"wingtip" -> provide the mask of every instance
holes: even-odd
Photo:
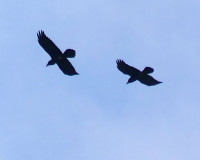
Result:
[[[39,30],[37,33],[38,36],[44,35],[44,31],[43,30]]]
[[[80,75],[80,74],[76,72],[76,73],[73,74],[75,75]]]
[[[117,64],[123,62],[123,60],[119,59],[117,59],[116,62]]]
[[[159,81],[154,85],[157,85],[162,83],[164,83]]]

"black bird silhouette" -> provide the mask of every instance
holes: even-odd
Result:
[[[75,54],[75,50],[71,49],[68,49],[62,54],[61,50],[45,35],[44,30],[43,32],[42,30],[37,33],[38,41],[42,48],[50,55],[51,59],[47,64],[46,66],[57,64],[58,66],[64,74],[72,76],[73,75],[78,75],[78,74],[75,69],[72,65],[67,58],[74,58],[76,53]]]
[[[122,60],[117,60],[116,63],[117,63],[117,67],[121,72],[130,76],[129,80],[128,80],[127,84],[133,82],[137,80],[144,84],[148,86],[151,86],[156,85],[161,83],[163,82],[160,82],[154,79],[152,76],[148,75],[149,74],[153,72],[154,70],[153,68],[149,67],[145,67],[143,71],[142,72],[139,70],[131,66],[130,66],[127,64]]]

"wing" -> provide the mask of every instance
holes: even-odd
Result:
[[[58,62],[57,63],[57,64],[61,70],[64,74],[72,76],[73,75],[77,75],[78,74],[73,66],[69,61],[70,60],[64,59],[63,59]]]
[[[41,46],[51,57],[53,59],[61,55],[62,55],[62,53],[58,47],[45,35],[44,31],[40,31],[37,33],[38,41]]]
[[[138,76],[136,75],[141,74],[139,73],[142,72],[137,69],[131,66],[130,66],[127,64],[122,60],[117,60],[116,63],[117,63],[117,67],[122,73],[132,76]]]
[[[144,84],[148,86],[151,86],[156,85],[161,83],[163,82],[160,82],[153,78],[152,76],[148,75],[143,75],[143,76],[139,78],[139,81]]]
[[[147,74],[153,73],[154,71],[154,69],[150,67],[145,67],[143,71],[142,72],[142,73]]]
[[[76,54],[75,50],[71,49],[67,49],[63,54],[66,58],[74,58]]]

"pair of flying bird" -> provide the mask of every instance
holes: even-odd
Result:
[[[44,31],[40,31],[37,33],[38,41],[39,43],[44,50],[50,55],[51,59],[47,64],[46,66],[57,64],[58,66],[64,74],[72,76],[73,75],[78,75],[78,74],[73,66],[67,58],[74,58],[76,53],[75,54],[75,50],[71,49],[67,49],[63,54],[61,51],[45,34]],[[137,80],[144,84],[148,86],[156,85],[163,82],[156,81],[152,76],[148,75],[154,71],[154,69],[150,67],[145,67],[143,71],[141,71],[127,64],[122,60],[117,60],[116,63],[117,63],[117,67],[121,72],[130,76],[129,80],[128,80],[127,84],[133,82]]]

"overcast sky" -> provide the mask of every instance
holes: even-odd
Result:
[[[0,7],[0,75],[0,160],[7,160],[200,160],[200,154],[200,55],[200,0],[194,0],[111,0],[34,0],[30,1],[22,0],[0,0]],[[50,58],[37,42],[37,34],[38,30],[44,30],[46,35],[64,52],[68,47],[76,50],[76,57],[70,60],[80,75],[74,76],[63,75],[57,65],[45,67]],[[122,74],[116,67],[116,59],[122,59],[127,63],[141,70],[147,66],[154,67],[153,77],[163,83],[156,86],[149,87],[142,84],[138,81],[127,85],[128,76]]]

